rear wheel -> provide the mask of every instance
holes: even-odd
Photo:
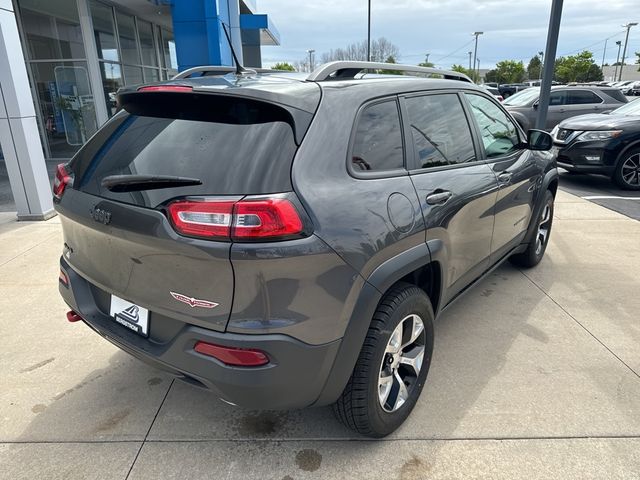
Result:
[[[342,394],[334,406],[335,415],[346,426],[364,435],[372,437],[383,437],[393,432],[403,423],[413,409],[423,387],[429,369],[433,347],[433,312],[429,299],[423,290],[408,284],[398,284],[384,296],[376,311],[352,375]]]
[[[613,177],[614,182],[623,189],[634,190],[640,190],[640,149],[636,149],[629,152],[625,153],[623,157],[619,160]]]
[[[554,204],[554,197],[552,191],[546,190],[544,197],[544,203],[537,220],[537,229],[534,236],[524,252],[511,256],[509,260],[514,264],[521,267],[530,268],[535,266],[542,260],[548,244],[553,220]]]

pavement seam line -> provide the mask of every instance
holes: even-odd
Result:
[[[129,477],[141,452],[142,449],[147,441],[148,436],[162,408],[175,381],[173,378],[164,396],[144,437],[142,441],[131,465],[124,480],[128,480]]]
[[[11,258],[7,260],[0,264],[0,267],[4,266],[20,257],[21,256],[26,254],[32,250],[43,244],[49,240],[49,239],[58,234],[57,232],[51,234],[45,238],[45,239],[29,248],[27,250],[23,251]]]
[[[640,379],[640,374],[639,374],[610,348],[593,333],[570,313],[552,297],[539,285],[523,271],[519,269],[520,273],[526,278],[548,298],[586,332],[632,373]]]

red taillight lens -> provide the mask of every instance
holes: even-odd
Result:
[[[65,168],[65,164],[59,164],[56,169],[56,173],[54,181],[53,190],[54,197],[57,199],[61,198],[64,192],[67,185],[71,182],[72,178]]]
[[[199,341],[194,345],[194,350],[201,354],[215,358],[228,365],[235,366],[252,367],[265,365],[270,362],[267,356],[263,351],[249,349],[243,349],[216,345]]]
[[[158,92],[192,92],[193,88],[191,86],[177,85],[153,85],[151,86],[142,86],[137,89],[138,92],[147,92],[151,91]]]
[[[304,229],[302,220],[297,210],[291,202],[283,198],[273,199],[244,200],[239,202],[217,201],[191,201],[187,200],[172,202],[167,208],[170,220],[177,232],[184,235],[209,239],[234,240],[241,241],[285,239],[302,233]]]
[[[183,235],[215,239],[229,239],[230,235],[234,202],[198,201],[178,201],[168,205],[168,212],[172,223],[177,231]]]
[[[284,237],[301,233],[303,229],[303,224],[295,207],[287,199],[267,199],[265,200],[250,200],[238,202],[234,210],[234,219],[232,235],[233,239],[257,239],[279,237]]]

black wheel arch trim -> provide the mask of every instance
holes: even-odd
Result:
[[[389,259],[376,268],[366,280],[355,304],[352,315],[325,385],[314,406],[322,406],[334,403],[343,391],[352,373],[363,345],[374,314],[384,294],[397,282],[410,273],[435,261],[442,260],[445,255],[445,247],[443,241],[435,239],[413,247]],[[439,289],[442,298],[442,285]],[[441,299],[437,299],[439,306]],[[433,312],[436,317],[438,312]]]
[[[636,149],[640,149],[640,139],[638,139],[625,146],[620,153],[619,152],[617,159],[616,157],[615,167],[617,167],[618,163],[619,162],[620,162],[629,151]]]

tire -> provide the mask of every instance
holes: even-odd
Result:
[[[549,189],[544,193],[543,206],[536,220],[537,230],[535,236],[529,244],[524,252],[513,255],[508,259],[516,266],[527,268],[531,268],[537,265],[542,259],[546,250],[551,232],[553,220],[554,204],[554,195]]]
[[[628,190],[640,190],[640,149],[634,149],[627,152],[618,160],[615,172],[613,176],[613,180],[620,188]]]
[[[406,419],[413,409],[422,390],[430,365],[433,348],[433,312],[430,300],[424,291],[413,285],[402,283],[393,287],[382,299],[375,313],[353,372],[342,394],[333,407],[335,415],[344,425],[363,435],[376,438],[384,437],[397,429]],[[418,373],[408,364],[407,360],[417,365]],[[419,329],[418,319],[424,328],[415,336],[415,332]],[[403,380],[404,391],[401,387],[399,380]],[[418,360],[422,351],[422,362]]]

